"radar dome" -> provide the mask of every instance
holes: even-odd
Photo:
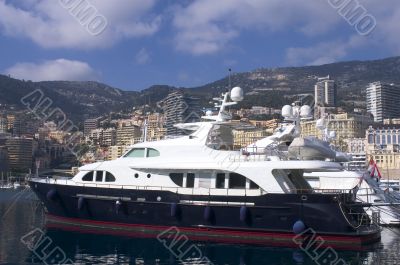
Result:
[[[207,111],[206,112],[206,116],[212,116],[213,114],[214,113],[210,110],[209,110]]]
[[[243,94],[243,92],[242,88],[238,87],[233,87],[235,88],[232,88],[230,95],[231,100],[235,102],[242,101],[244,97]]]
[[[333,139],[336,138],[336,132],[334,131],[330,131],[329,134],[329,138]]]
[[[306,105],[303,105],[300,109],[300,116],[303,117],[309,117],[311,114],[311,110],[310,106]]]
[[[292,106],[288,105],[285,105],[282,109],[282,116],[285,117],[291,117],[293,113],[293,109]]]

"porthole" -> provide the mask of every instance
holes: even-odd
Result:
[[[136,178],[140,177],[139,176],[138,172],[137,174],[136,172],[134,176],[136,177],[134,178]]]
[[[147,178],[150,178],[151,176],[151,174],[147,174]]]

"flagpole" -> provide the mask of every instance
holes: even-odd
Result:
[[[389,188],[389,168],[388,164],[389,164],[388,154],[386,154],[386,160],[387,164],[386,162],[387,166],[387,188]]]

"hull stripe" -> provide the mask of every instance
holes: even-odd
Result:
[[[227,243],[265,245],[278,246],[299,247],[292,239],[296,236],[292,233],[266,232],[243,231],[218,229],[199,227],[178,227],[180,233],[185,234],[190,240],[209,241],[222,242]],[[73,218],[61,217],[47,214],[47,228],[53,228],[88,233],[95,233],[117,235],[135,237],[155,237],[162,232],[172,227],[170,226],[159,226],[139,224],[129,224],[108,222]],[[325,241],[322,247],[333,247],[338,249],[355,250],[363,249],[362,245],[378,241],[380,237],[378,232],[377,234],[365,236],[342,236],[318,235]]]

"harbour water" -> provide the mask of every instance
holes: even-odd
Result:
[[[45,228],[44,211],[40,203],[29,189],[22,189],[18,190],[0,190],[0,264],[51,264],[56,259],[53,255],[65,255],[65,260],[75,264],[186,264],[245,265],[278,264],[335,264],[322,257],[315,259],[317,255],[298,249],[236,245],[188,242],[184,247],[188,249],[190,248],[201,254],[201,258],[184,255],[179,256],[176,249],[168,249],[163,243],[154,238],[134,238],[100,235],[86,233],[70,232]],[[339,264],[400,264],[400,229],[384,228],[382,232],[382,239],[380,243],[361,251],[351,251],[335,250],[339,258],[347,263],[336,263]],[[38,247],[30,244],[37,241],[38,236],[46,240],[47,247]]]

